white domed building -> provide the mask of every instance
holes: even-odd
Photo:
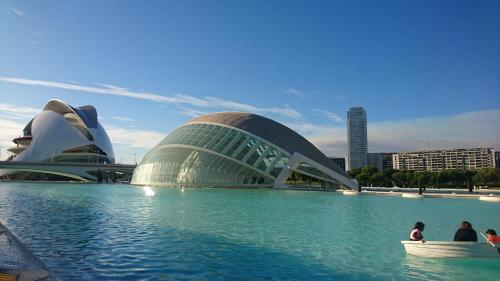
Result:
[[[114,163],[114,152],[109,138],[106,132],[98,120],[96,109],[90,105],[75,108],[60,100],[53,99],[47,102],[42,111],[37,115],[27,124],[23,130],[23,136],[14,139],[13,141],[17,146],[7,149],[14,154],[10,160],[15,161],[40,162],[65,162],[88,163]]]

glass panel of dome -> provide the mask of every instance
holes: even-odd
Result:
[[[219,143],[214,150],[215,151],[219,153],[222,153],[224,149],[228,147],[228,146],[233,140],[237,135],[237,132],[233,130],[228,129],[227,128],[228,132],[222,141],[220,142]]]
[[[246,136],[242,134],[238,134],[238,135],[231,144],[230,143],[227,150],[226,148],[223,152],[224,155],[231,157],[231,156],[242,144],[246,137]]]
[[[221,152],[221,154],[226,154],[229,149],[241,138],[241,134],[239,132],[232,130],[230,138],[224,141],[224,146]],[[234,136],[233,134],[234,132]]]
[[[240,159],[241,159],[242,162],[246,162],[251,155],[256,150],[257,140],[256,141],[253,137],[249,137],[248,142],[247,140],[246,147],[242,150],[241,150],[237,158]]]
[[[208,140],[204,147],[210,150],[215,150],[216,145],[221,141],[222,141],[228,132],[228,131],[223,129],[222,127],[214,126],[214,136],[210,139]]]
[[[255,164],[254,164],[259,170],[264,171],[266,170],[266,166],[264,162],[264,159],[265,157],[268,153],[271,148],[272,147],[264,143],[262,143],[259,145],[258,152],[261,152],[261,154],[259,158]]]
[[[194,134],[192,138],[193,138],[192,144],[190,144],[197,147],[201,147],[202,145],[202,141],[205,136],[201,134],[199,134],[199,132],[195,134]]]
[[[317,169],[310,165],[306,163],[301,163],[297,169],[301,171],[327,179],[333,180],[333,178]]]
[[[200,128],[199,126],[199,131],[203,132],[208,126],[208,124],[201,124]]]
[[[269,146],[264,143],[265,142],[259,142],[258,148],[257,149],[257,153],[258,151],[259,155],[263,155],[265,153]]]
[[[234,184],[243,184],[244,177],[255,177],[257,184],[260,184],[258,177],[263,177],[256,174],[251,170],[241,165],[235,165],[234,161],[215,156],[209,153],[196,152],[192,153],[190,149],[178,148],[169,147],[170,152],[162,152],[163,164],[153,164],[149,172],[150,184],[154,185],[159,184],[163,185],[168,184],[182,183],[188,185],[196,181],[198,185],[216,184],[227,186],[234,186]],[[219,158],[222,163],[219,165],[219,169],[216,170],[204,164],[212,162],[214,157]],[[136,178],[140,177],[139,174],[143,175],[148,164],[144,162],[144,167],[139,169]],[[263,183],[269,185],[270,179],[265,179]],[[171,166],[176,163],[180,163],[179,165]],[[181,156],[180,160],[177,156]]]
[[[198,124],[201,125],[197,127],[195,131],[198,133],[204,132],[202,131],[209,125],[205,124]]]
[[[199,146],[202,147],[213,138],[212,131],[213,128],[209,128],[209,130],[204,131],[204,132],[200,138],[200,142]]]
[[[264,159],[264,163],[268,169],[270,167],[275,163],[273,162],[277,161],[276,158],[279,154],[277,150],[273,147],[271,147],[271,148],[265,156]]]
[[[258,169],[264,172],[265,170],[266,172],[267,167],[268,166],[266,166],[264,161],[261,161],[259,165],[258,163],[257,169]]]
[[[176,135],[176,131],[173,132],[173,133],[169,135],[161,142],[160,142],[159,146],[160,145],[170,144],[174,142]]]
[[[285,167],[288,161],[288,159],[285,155],[281,154],[280,154],[277,159],[276,164],[272,168],[270,172],[270,174],[276,177],[277,176],[278,176],[281,171],[283,167]]]
[[[251,137],[247,136],[240,146],[233,154],[233,158],[238,159],[236,160],[242,161],[246,154],[250,151],[251,147],[250,145],[251,139]]]
[[[204,147],[211,141],[218,131],[215,127],[216,126],[210,125],[209,126],[204,134],[204,138],[203,138],[201,143],[201,147]]]
[[[222,160],[221,161],[221,157],[212,157],[208,162],[207,160],[207,165],[208,167],[213,169],[216,170],[220,168],[220,164]]]
[[[194,135],[190,135],[188,139],[184,142],[184,144],[194,146],[195,142],[197,141],[195,137],[192,136]]]
[[[247,147],[247,143],[249,139],[249,136],[245,135],[242,139],[240,144],[234,152],[232,153],[231,158],[236,159],[240,161],[244,157],[238,158],[237,157],[241,151]]]
[[[166,136],[168,137],[166,137],[158,144],[161,145],[167,144],[171,143],[171,142],[175,136],[176,132],[178,132],[180,128],[179,128],[175,130],[170,134]]]
[[[186,133],[186,134],[181,136],[182,138],[183,139],[179,139],[176,143],[180,144],[189,145],[192,140],[191,135],[190,133]]]
[[[259,154],[258,150],[255,150],[248,158],[246,161],[247,164],[251,166],[253,166],[254,163],[260,158],[260,154]]]
[[[228,132],[228,131],[223,129],[222,127],[214,126],[213,125],[214,129],[213,132],[215,133],[214,134],[206,143],[204,147],[205,148],[212,150],[214,150],[215,146],[221,141]]]
[[[181,127],[177,129],[170,135],[160,144],[164,144],[177,143],[182,139],[183,139],[184,133],[186,129],[185,127]]]

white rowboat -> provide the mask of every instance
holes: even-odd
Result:
[[[419,199],[424,198],[424,195],[420,194],[404,193],[402,195],[403,198],[412,198]]]
[[[483,201],[494,202],[500,202],[500,197],[496,196],[491,196],[492,195],[488,196],[481,196],[480,195],[479,200]]]
[[[424,244],[420,241],[401,241],[405,249],[407,254],[421,257],[442,258],[500,258],[500,253],[498,249],[487,243],[469,242],[439,241],[426,241]]]

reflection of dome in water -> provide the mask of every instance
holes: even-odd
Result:
[[[132,183],[142,185],[173,186],[203,186],[226,187],[246,186],[263,187],[284,187],[283,185],[290,176],[299,174],[323,182],[322,186],[344,187],[357,188],[357,183],[348,177],[346,173],[303,137],[287,127],[270,119],[255,114],[236,112],[229,113],[215,113],[196,118],[180,126],[161,141],[158,145],[148,152],[134,173]]]

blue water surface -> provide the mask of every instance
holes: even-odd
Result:
[[[479,232],[493,227],[500,231],[500,204],[470,199],[445,199],[441,198],[409,199],[392,196],[344,196],[334,192],[228,189],[197,189],[145,188],[125,185],[0,183],[0,220],[23,242],[62,280],[338,280],[500,280],[500,259],[429,259],[406,256],[400,241],[405,240],[413,224],[419,220],[426,223],[425,238],[429,240],[450,240],[462,220],[469,220]]]

